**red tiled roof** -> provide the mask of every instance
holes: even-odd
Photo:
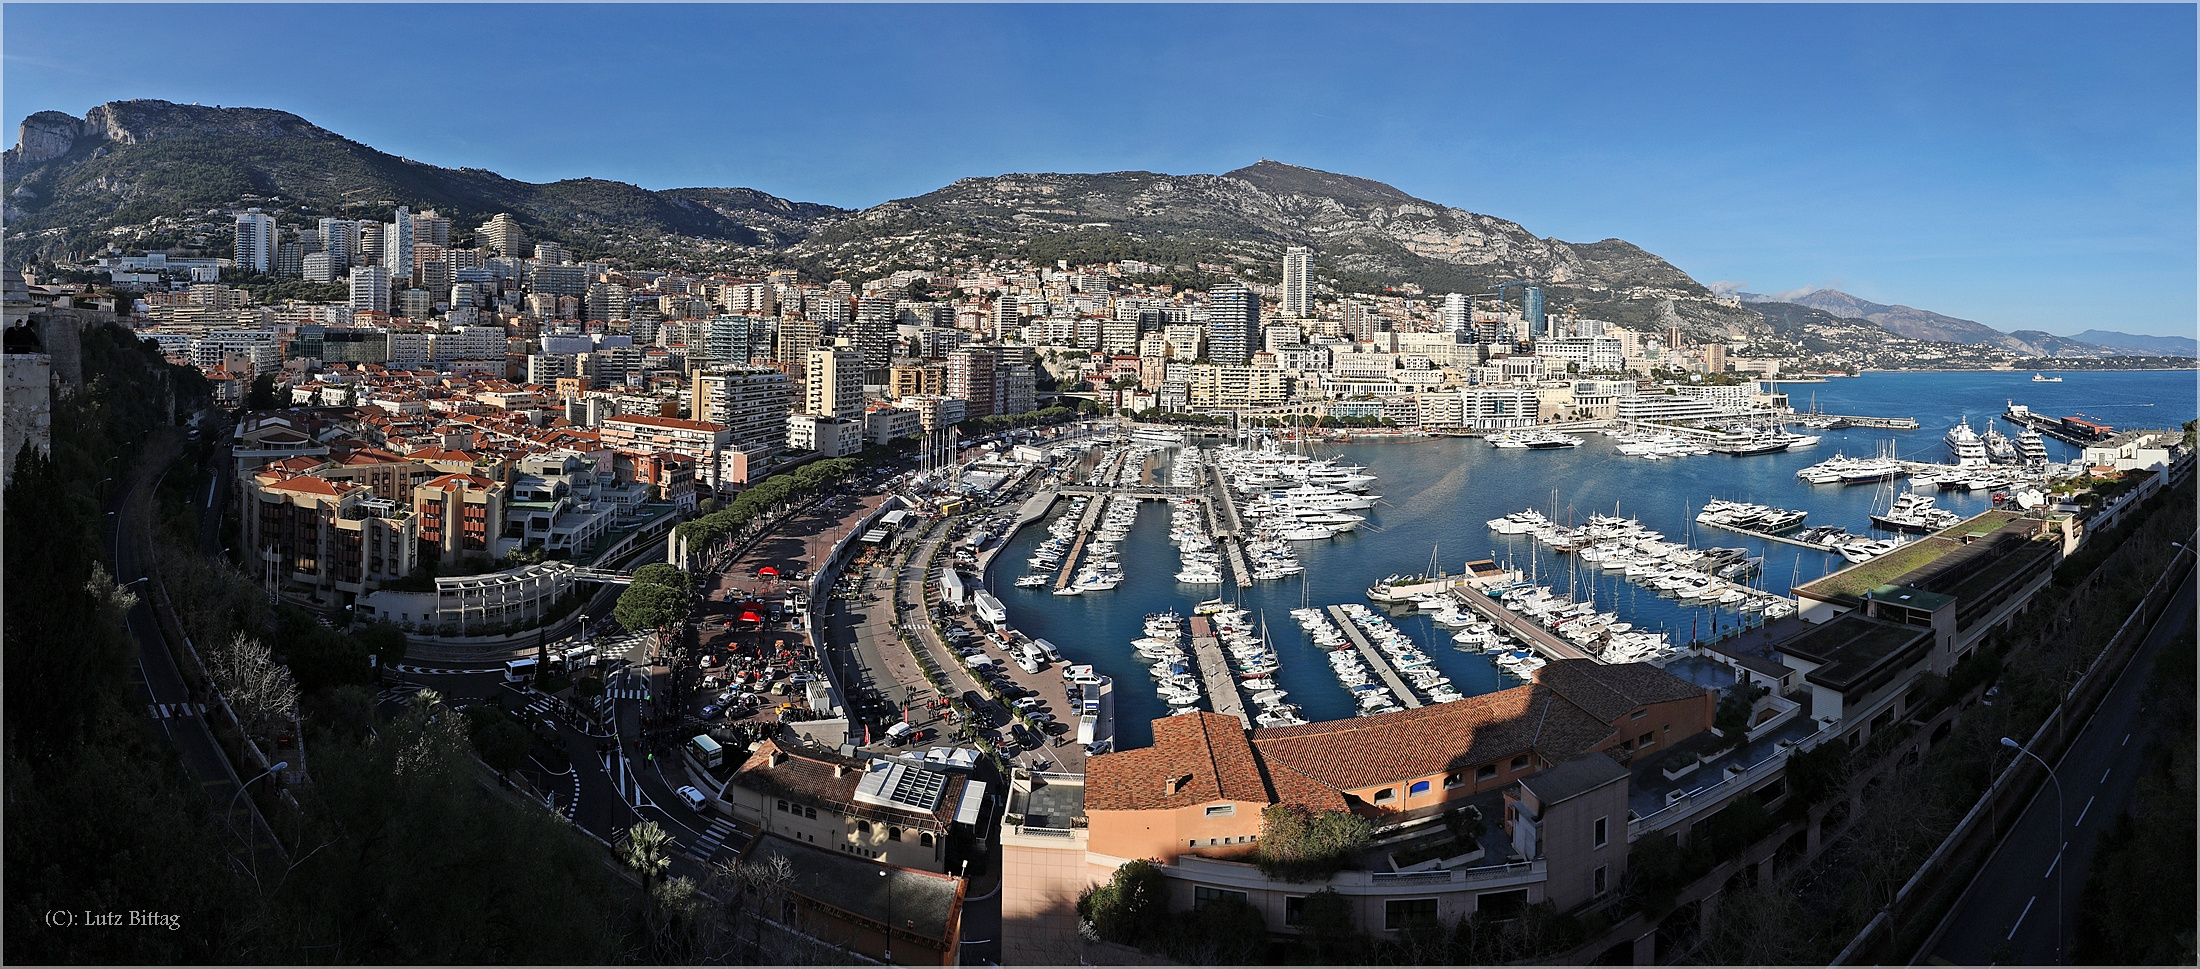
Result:
[[[333,497],[355,490],[355,486],[308,475],[298,475],[263,485],[264,490],[283,491],[304,494],[315,494]]]
[[[1220,800],[1233,800],[1266,804],[1272,802],[1258,762],[1239,722],[1232,717],[1203,712],[1153,720],[1154,743],[1153,747],[1101,755],[1087,761],[1086,800],[1087,810],[1131,810],[1176,808]],[[1171,781],[1182,782],[1171,792]]]
[[[1341,792],[1398,781],[1467,769],[1533,751],[1552,761],[1564,760],[1608,737],[1612,728],[1548,688],[1523,686],[1456,701],[1372,716],[1253,731],[1251,742],[1275,777],[1288,769]]]
[[[1700,698],[1707,690],[1646,663],[1602,664],[1591,660],[1577,659],[1552,662],[1536,672],[1537,683],[1558,692],[1572,703],[1608,725],[1615,724],[1634,710],[1650,704]]]

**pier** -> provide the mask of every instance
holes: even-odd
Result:
[[[1731,525],[1714,521],[1707,521],[1700,524],[1756,538],[1824,552],[1832,552],[1837,551],[1829,546],[1804,541],[1794,538]]]
[[[1245,709],[1236,678],[1231,674],[1218,638],[1214,636],[1206,616],[1193,616],[1191,620],[1192,647],[1213,712],[1237,718],[1245,728],[1251,729],[1252,721]]]
[[[1898,417],[1890,418],[1882,417],[1824,414],[1812,415],[1831,421],[1844,421],[1854,427],[1908,430],[1915,430],[1921,425],[1914,418]]]
[[[1397,697],[1404,708],[1417,708],[1424,705],[1419,696],[1404,683],[1384,656],[1368,640],[1346,612],[1339,606],[1329,606],[1326,610],[1362,655],[1372,670],[1376,672]]]
[[[1469,585],[1463,584],[1452,588],[1452,594],[1466,604],[1470,609],[1495,623],[1515,638],[1526,641],[1549,660],[1596,659],[1595,657],[1529,620],[1505,608],[1495,600]]]
[[[2049,417],[2032,412],[2012,409],[2001,415],[2001,419],[2036,431],[2043,435],[2073,446],[2083,448],[2100,442],[2104,437],[2074,431],[2060,419]]]

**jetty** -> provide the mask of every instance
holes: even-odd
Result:
[[[1526,641],[1549,661],[1598,658],[1568,642],[1542,627],[1502,606],[1499,602],[1467,584],[1462,584],[1451,589],[1453,596],[1468,606],[1471,610],[1498,625],[1515,638]]]
[[[1228,667],[1222,647],[1206,616],[1193,616],[1190,623],[1192,647],[1213,712],[1237,718],[1249,730],[1252,726],[1252,721],[1244,706],[1235,678]]]
[[[1804,541],[1790,537],[1732,525],[1715,521],[1706,521],[1697,523],[1768,541],[1777,542],[1818,551],[1831,552],[1837,550],[1830,546]]]
[[[1341,606],[1329,606],[1326,610],[1362,655],[1371,670],[1375,671],[1406,708],[1417,708],[1424,705],[1418,695],[1405,684],[1382,653],[1374,647]]]

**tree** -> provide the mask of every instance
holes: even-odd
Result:
[[[685,591],[692,589],[692,581],[688,573],[666,563],[652,563],[639,568],[633,573],[632,584],[654,584]]]
[[[1361,962],[1366,940],[1356,929],[1351,903],[1333,889],[1325,888],[1302,899],[1301,917],[1302,941],[1315,961],[1325,963],[1354,964]]]
[[[1277,804],[1263,810],[1260,846],[1254,858],[1263,873],[1274,879],[1296,882],[1321,881],[1352,863],[1372,842],[1372,827],[1366,819],[1347,811],[1312,811],[1300,804]]]
[[[403,662],[407,651],[408,641],[402,632],[390,623],[373,622],[352,632],[351,637],[375,659],[378,666],[385,669],[393,667]]]
[[[258,411],[274,409],[282,405],[276,396],[275,381],[272,374],[259,374],[253,378],[245,403],[245,409],[249,411]]]
[[[482,705],[466,709],[469,739],[479,757],[497,771],[506,772],[517,769],[524,763],[534,740],[527,728],[506,712],[491,706]]]
[[[649,630],[666,628],[687,615],[691,600],[686,590],[648,583],[637,583],[629,586],[619,597],[614,608],[614,616],[621,625],[630,630]]]
[[[1077,906],[1080,919],[1098,939],[1139,946],[1164,924],[1168,911],[1168,889],[1166,875],[1151,861],[1141,859],[1127,862],[1116,870],[1107,884],[1087,889],[1080,897]]]
[[[248,732],[264,734],[272,724],[289,720],[297,708],[298,688],[286,671],[274,663],[266,646],[239,631],[227,643],[213,646],[206,657],[208,672]]]
[[[671,863],[670,835],[653,821],[644,820],[629,828],[626,837],[617,850],[620,863],[642,876],[645,896],[649,901],[645,907],[651,913],[650,920],[654,923],[657,880],[667,872]]]

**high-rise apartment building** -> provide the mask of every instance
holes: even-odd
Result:
[[[393,221],[384,225],[382,245],[383,254],[382,263],[388,269],[392,281],[411,285],[414,262],[414,245],[413,218],[406,207],[400,206],[395,210]]]
[[[748,455],[753,467],[781,451],[792,398],[788,376],[776,368],[744,365],[724,365],[691,371],[690,419],[723,426],[730,432],[730,446]]]
[[[329,256],[329,262],[333,273],[340,274],[359,261],[360,240],[359,223],[355,221],[321,217],[318,221],[318,230],[324,250]]]
[[[478,234],[484,245],[500,257],[523,258],[528,252],[526,235],[518,221],[508,213],[498,213],[484,224]]]
[[[860,417],[864,408],[863,380],[864,370],[860,354],[847,346],[813,348],[807,355],[805,375],[804,413],[843,419]]]
[[[278,241],[278,230],[273,217],[254,208],[236,216],[235,262],[239,268],[266,274],[273,271]]]
[[[1548,335],[1543,289],[1536,286],[1527,286],[1523,288],[1522,305],[1522,314],[1526,325],[1529,338],[1534,339]]]
[[[1242,365],[1248,362],[1251,354],[1258,345],[1259,297],[1250,290],[1239,284],[1226,284],[1210,291],[1207,356],[1217,364]]]
[[[1446,330],[1454,333],[1469,332],[1472,326],[1471,315],[1471,302],[1465,294],[1451,293],[1446,295],[1443,307],[1443,320]]]
[[[349,272],[349,306],[354,311],[366,311],[388,313],[390,309],[390,275],[386,266],[355,266]]]
[[[1306,247],[1292,246],[1286,250],[1283,268],[1282,314],[1289,318],[1305,318],[1311,316],[1313,303],[1310,282],[1311,251]]]
[[[990,416],[996,413],[998,354],[999,348],[991,346],[965,346],[947,356],[945,395],[965,402],[965,415],[972,417]]]
[[[893,346],[898,335],[898,308],[895,300],[889,297],[867,296],[860,300],[855,319],[844,330],[849,342],[861,356],[865,369],[883,369],[889,365]]]

